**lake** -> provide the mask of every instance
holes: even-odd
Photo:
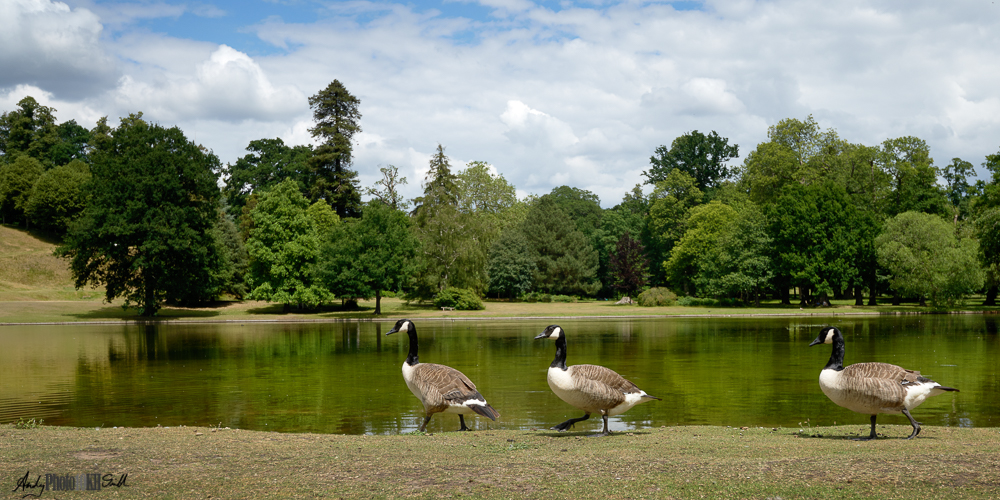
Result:
[[[482,320],[414,320],[420,339],[420,361],[450,365],[468,375],[502,416],[497,423],[478,416],[466,419],[472,429],[528,429],[549,427],[583,413],[560,400],[548,388],[545,374],[556,350],[552,341],[532,339],[549,324],[560,324],[568,334],[568,364],[600,364],[615,370],[661,400],[648,402],[610,420],[612,431],[676,425],[779,426],[854,424],[867,428],[869,418],[836,406],[819,390],[818,375],[830,356],[830,346],[808,346],[824,324],[840,327],[847,341],[845,364],[878,360],[921,371],[923,375],[962,391],[933,397],[912,412],[917,421],[930,426],[1000,427],[1000,316],[975,314],[881,316]],[[409,346],[405,334],[385,335],[398,317],[379,321],[318,323],[201,323],[142,325],[56,325],[0,326],[0,423],[42,417],[47,425],[95,427],[214,426],[270,431],[358,434],[392,434],[416,430],[423,415],[422,407],[403,382],[400,370]],[[428,426],[429,433],[458,429],[457,416],[436,414]],[[600,430],[599,415],[573,429],[590,432]],[[882,415],[878,423],[909,425],[903,415]]]

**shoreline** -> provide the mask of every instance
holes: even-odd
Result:
[[[672,314],[596,315],[535,315],[513,316],[420,316],[420,320],[457,321],[502,321],[506,320],[519,321],[541,319],[626,319],[691,318],[724,318],[779,317],[862,316],[946,315],[991,315],[1000,314],[1000,310],[986,310],[980,311],[957,310],[953,311],[892,311],[808,312],[804,311],[781,313],[706,313]],[[270,323],[274,324],[289,323],[337,323],[394,321],[399,315],[383,314],[379,317],[361,318],[297,318],[275,319],[216,319],[162,318],[139,319],[129,318],[114,320],[76,321],[0,322],[0,326],[60,325],[151,324],[197,324]]]

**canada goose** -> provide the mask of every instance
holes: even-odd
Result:
[[[461,426],[460,431],[472,430],[465,425],[464,415],[476,413],[495,421],[500,415],[477,390],[475,384],[458,370],[444,365],[418,362],[418,344],[416,328],[410,320],[400,319],[386,335],[405,331],[409,338],[409,353],[402,367],[403,377],[409,389],[424,405],[426,416],[418,431],[424,432],[427,424],[433,414],[441,412],[458,414]]]
[[[548,370],[547,381],[553,392],[564,401],[584,411],[585,415],[579,418],[572,418],[552,428],[561,432],[570,429],[577,422],[589,419],[592,412],[598,412],[602,415],[604,424],[603,432],[597,435],[606,436],[610,434],[607,417],[624,413],[634,406],[652,399],[661,399],[648,394],[612,370],[602,366],[585,364],[566,367],[566,341],[564,329],[557,325],[550,325],[534,339],[554,338],[556,345],[556,355]]]
[[[920,433],[920,425],[908,412],[923,403],[926,398],[948,391],[959,392],[958,389],[942,386],[936,382],[920,375],[918,371],[908,370],[895,365],[877,362],[859,363],[844,367],[845,341],[840,331],[834,327],[826,327],[810,345],[833,344],[832,353],[829,361],[820,374],[819,381],[822,391],[836,404],[859,413],[871,415],[871,436],[859,440],[876,439],[876,418],[878,413],[897,414],[902,413],[908,418],[913,428],[911,435],[905,439],[912,439]]]

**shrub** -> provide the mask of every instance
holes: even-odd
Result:
[[[534,303],[535,302],[552,302],[552,296],[549,294],[538,292],[531,292],[521,296],[520,299],[521,301]]]
[[[669,306],[674,305],[677,300],[676,294],[664,287],[654,287],[643,292],[637,297],[636,301],[639,305],[644,307],[665,306]]]
[[[453,307],[457,310],[481,310],[486,308],[477,293],[472,290],[449,287],[437,294],[434,300],[435,307]]]
[[[559,302],[572,303],[576,302],[577,298],[573,296],[563,295],[554,295],[550,297],[552,302]]]

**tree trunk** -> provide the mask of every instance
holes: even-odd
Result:
[[[791,305],[790,301],[790,297],[789,288],[785,285],[780,286],[778,291],[781,301],[781,305]]]
[[[993,306],[997,305],[996,300],[998,293],[998,289],[1000,289],[1000,285],[993,285],[987,289],[985,300],[983,305]]]
[[[381,297],[381,293],[380,289],[376,289],[375,295],[376,301],[376,305],[374,313],[374,315],[379,315],[381,314],[380,303]]]
[[[854,290],[855,306],[864,306],[863,293],[863,287],[860,285],[855,285]]]

